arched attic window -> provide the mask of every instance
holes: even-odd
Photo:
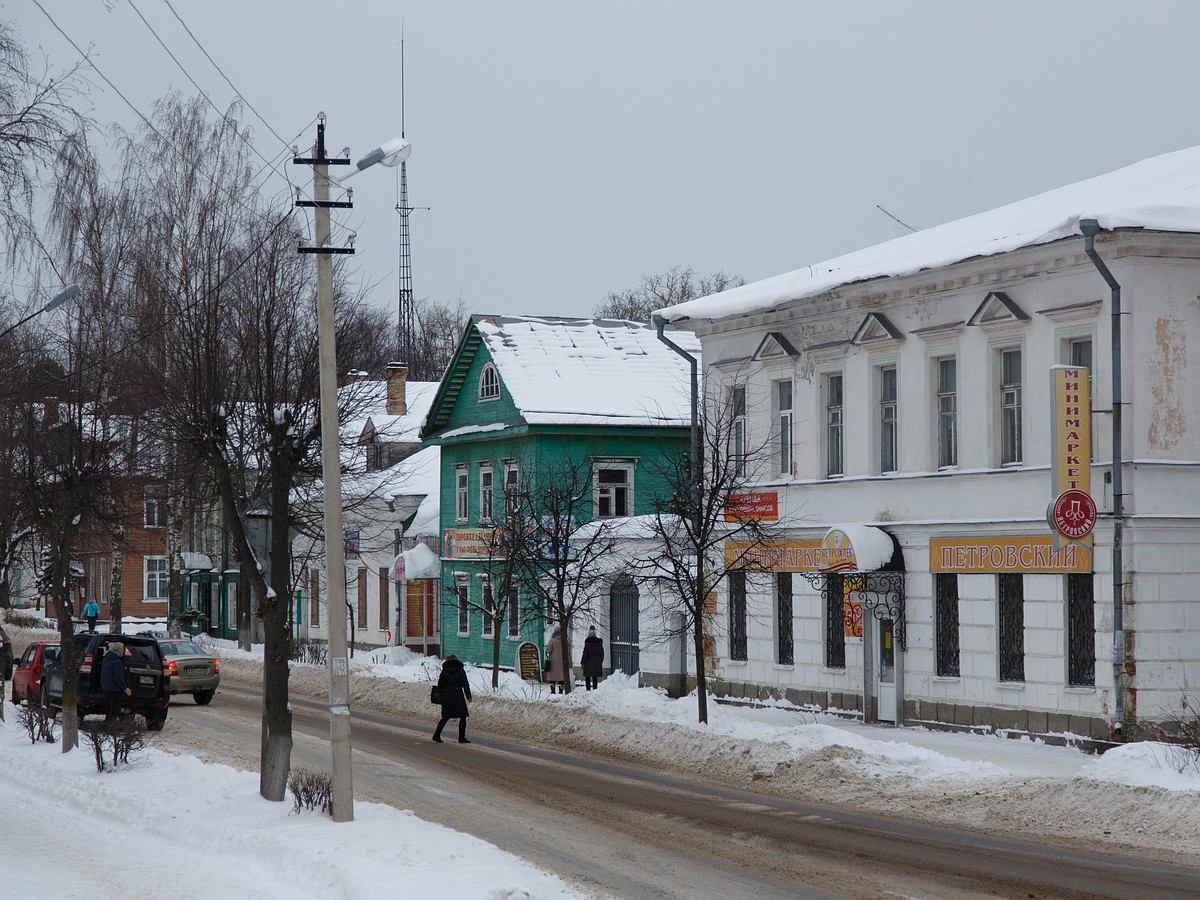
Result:
[[[500,388],[498,375],[494,365],[490,364],[485,365],[481,373],[479,383],[479,400],[490,400],[499,399],[500,395]]]

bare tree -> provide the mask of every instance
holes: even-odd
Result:
[[[417,335],[414,344],[414,358],[402,361],[408,365],[410,378],[415,381],[440,381],[452,359],[470,315],[466,302],[460,297],[455,305],[444,304],[426,299],[417,303],[416,316]]]
[[[607,576],[604,562],[614,554],[618,542],[612,523],[598,519],[587,527],[581,527],[593,519],[593,455],[547,456],[532,477],[530,488],[521,491],[520,502],[528,530],[525,585],[538,598],[537,609],[548,611],[561,626],[566,692],[572,688],[570,635],[575,618],[590,612],[595,585]]]
[[[8,260],[12,262],[37,245],[33,216],[39,164],[50,162],[62,141],[82,128],[86,122],[78,110],[77,98],[84,84],[80,74],[86,60],[63,73],[52,73],[44,63],[37,70],[25,50],[13,25],[0,19],[0,227]]]
[[[688,453],[666,452],[660,464],[664,494],[655,500],[650,532],[655,551],[633,565],[636,579],[653,586],[664,622],[674,613],[682,615],[684,632],[690,634],[697,680],[698,722],[707,723],[707,664],[711,649],[715,592],[732,571],[757,568],[761,555],[755,552],[770,536],[763,524],[755,518],[725,517],[728,496],[750,488],[755,482],[754,460],[762,459],[768,441],[749,447],[743,427],[744,395],[734,387],[711,386],[699,409],[701,457],[695,479]],[[725,545],[735,540],[742,549],[727,557]]]
[[[661,273],[643,276],[641,284],[634,288],[629,288],[617,293],[610,293],[606,299],[594,309],[594,313],[598,318],[621,319],[649,323],[655,310],[745,284],[740,276],[727,276],[722,270],[706,276],[699,276],[689,267],[675,266]]]

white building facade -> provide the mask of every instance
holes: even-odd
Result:
[[[803,270],[664,310],[663,317],[701,337],[707,389],[737,396],[750,446],[767,441],[770,458],[757,460],[756,502],[778,535],[757,557],[766,571],[750,571],[722,586],[713,622],[717,693],[751,697],[786,695],[799,703],[861,712],[867,719],[1111,740],[1181,716],[1181,699],[1200,688],[1200,373],[1189,358],[1200,345],[1200,195],[1177,185],[1200,181],[1200,152],[1193,149]],[[1090,491],[1098,513],[1091,546],[1055,541],[1046,510],[1054,498],[1051,371],[1055,365],[1086,368],[1091,394]],[[1114,579],[1113,412],[1114,398],[1113,291],[1086,251],[1078,220],[1094,216],[1100,221],[1094,248],[1120,288],[1121,570]],[[831,572],[829,550],[840,546],[852,562]],[[863,543],[875,542],[869,567],[852,564]],[[879,535],[891,537],[897,551],[889,560],[878,552]]]

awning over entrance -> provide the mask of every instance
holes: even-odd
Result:
[[[877,527],[855,523],[834,525],[827,530],[822,542],[818,571],[823,573],[836,572],[853,572],[864,573],[882,570],[903,570],[903,559],[897,543],[892,535]]]
[[[890,622],[898,646],[903,650],[906,646],[904,572],[903,554],[895,537],[877,526],[850,523],[831,526],[822,540],[816,572],[801,573],[829,599],[830,595],[842,597],[849,608],[858,605],[878,620]]]
[[[184,571],[208,571],[214,568],[212,561],[206,554],[188,551],[180,551],[181,567]]]
[[[418,543],[413,548],[403,551],[395,557],[393,564],[393,577],[397,580],[409,580],[432,579],[440,577],[440,559],[425,543]]]

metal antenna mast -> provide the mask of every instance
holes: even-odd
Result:
[[[399,254],[398,329],[398,360],[410,366],[414,363],[415,315],[412,282],[409,217],[412,210],[408,203],[406,161],[401,161],[399,176],[400,182],[398,203],[395,207],[400,217]],[[401,51],[401,138],[406,137],[404,126],[404,37],[402,28]]]

